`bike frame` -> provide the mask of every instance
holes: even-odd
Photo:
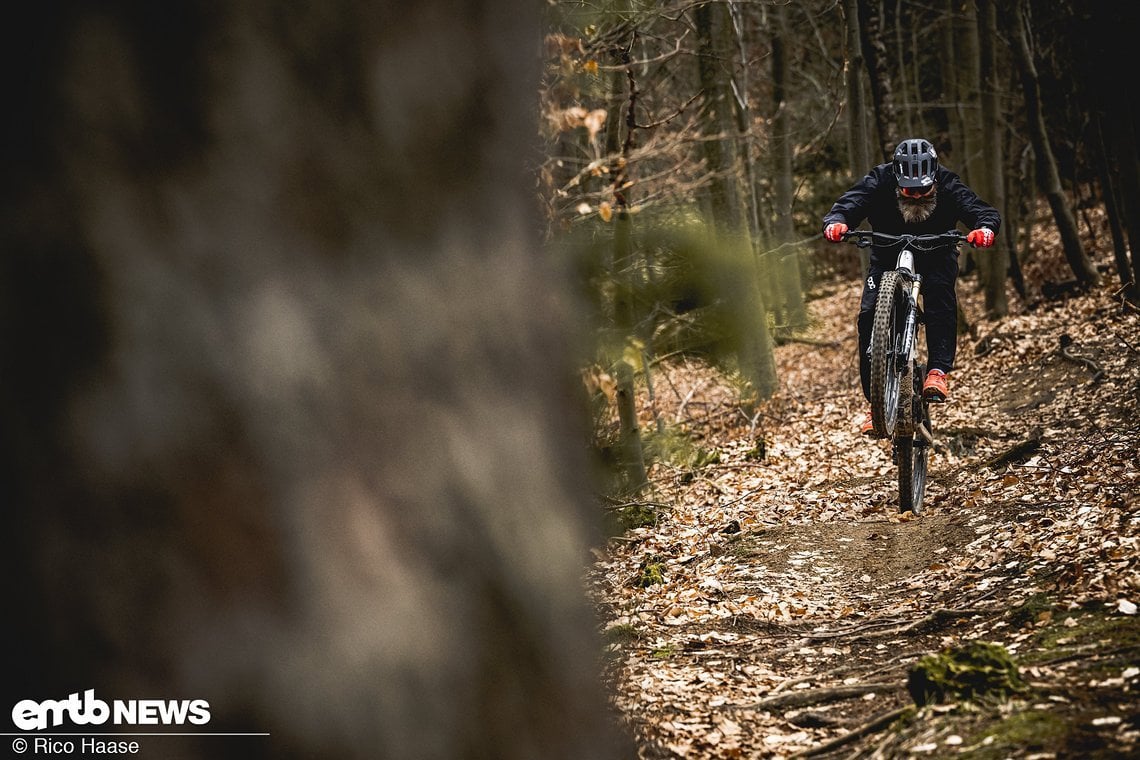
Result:
[[[905,361],[909,370],[917,357],[918,345],[918,300],[921,290],[922,276],[917,273],[914,263],[915,250],[911,246],[920,247],[927,242],[934,245],[959,244],[966,239],[957,230],[935,235],[890,235],[868,231],[850,231],[844,235],[844,241],[853,242],[857,247],[864,248],[872,246],[876,240],[887,245],[901,245],[894,270],[908,285],[907,293],[908,297],[907,314],[900,344],[894,347],[897,352],[906,349]]]
[[[908,248],[904,247],[899,254],[895,270],[909,286],[906,290],[907,296],[907,310],[900,345],[895,347],[898,352],[905,351],[905,369],[902,375],[908,375],[912,372],[918,349],[918,298],[920,294],[922,278],[914,269],[914,253]]]
[[[922,396],[921,382],[917,376],[920,315],[918,301],[922,286],[922,276],[916,272],[915,254],[951,244],[956,246],[966,238],[954,230],[938,235],[888,235],[866,231],[854,231],[846,234],[843,239],[865,249],[875,243],[900,247],[895,268],[883,273],[876,298],[875,319],[869,350],[872,354],[872,418],[879,436],[892,438],[893,459],[899,468],[900,510],[920,513],[925,491],[928,450],[933,444],[928,403]]]

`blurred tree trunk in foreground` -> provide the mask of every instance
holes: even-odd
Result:
[[[573,431],[563,316],[532,235],[532,184],[524,172],[535,124],[530,103],[538,84],[536,7],[520,0],[475,5],[445,0],[302,6],[253,0],[223,4],[175,0],[169,3],[29,4],[10,14],[2,67],[10,114],[3,127],[2,324],[4,575],[10,587],[4,697],[65,700],[69,692],[94,688],[99,699],[206,699],[213,731],[268,731],[266,737],[143,737],[143,755],[170,757],[552,758],[615,757],[594,668],[599,651],[580,579],[586,556],[580,437]]]

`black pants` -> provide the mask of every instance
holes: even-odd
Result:
[[[957,303],[955,285],[958,272],[958,259],[956,249],[951,248],[932,252],[915,252],[915,269],[923,277],[921,289],[927,343],[928,369],[938,369],[949,373],[953,366],[956,352]],[[864,285],[858,320],[861,384],[865,397],[870,398],[870,362],[869,351],[875,303],[882,274],[896,267],[898,250],[883,251],[873,250],[870,265]]]

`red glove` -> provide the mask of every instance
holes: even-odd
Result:
[[[986,248],[992,246],[994,241],[994,232],[988,228],[983,227],[972,231],[967,236],[967,241],[976,247]]]
[[[828,225],[825,230],[824,234],[827,240],[834,242],[841,242],[843,236],[848,230],[848,226],[844,223],[840,222],[836,222]]]

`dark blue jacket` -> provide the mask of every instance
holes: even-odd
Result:
[[[987,227],[997,234],[1002,220],[997,210],[979,198],[954,172],[940,166],[936,172],[937,204],[931,216],[923,222],[906,224],[898,208],[897,185],[890,162],[876,167],[841,196],[824,218],[824,228],[834,222],[844,222],[853,230],[866,219],[874,231],[889,234],[938,234],[954,229],[960,221],[971,229]]]

